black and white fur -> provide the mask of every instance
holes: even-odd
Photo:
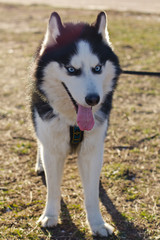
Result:
[[[110,112],[112,104],[112,97],[120,71],[119,60],[112,50],[107,29],[106,19],[106,15],[103,11],[98,15],[95,24],[91,25],[84,23],[72,24],[74,23],[67,23],[63,24],[59,15],[54,12],[50,18],[46,34],[38,52],[36,56],[35,63],[31,102],[32,117],[38,144],[38,154],[36,168],[38,174],[44,170],[47,184],[47,196],[46,205],[43,213],[39,220],[43,227],[52,227],[57,225],[60,208],[60,197],[61,199],[60,187],[65,159],[71,151],[70,139],[70,135],[69,131],[70,127],[76,125],[76,111],[72,100],[85,107],[90,107],[86,101],[86,96],[97,95],[98,99],[97,103],[91,104],[95,123],[93,129],[89,131],[84,131],[84,138],[77,149],[79,170],[84,190],[84,199],[88,222],[91,230],[94,235],[107,236],[113,232],[113,227],[106,223],[102,218],[99,207],[99,180],[103,159],[104,141],[108,126]],[[70,94],[68,94],[62,83],[64,83]]]

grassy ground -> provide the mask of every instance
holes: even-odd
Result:
[[[36,155],[36,143],[32,133],[26,108],[26,84],[28,77],[28,67],[34,52],[43,35],[49,15],[53,9],[51,7],[34,5],[30,7],[6,5],[0,4],[0,71],[0,130],[1,134],[0,145],[0,239],[93,239],[86,224],[83,203],[82,187],[79,178],[75,156],[70,156],[66,163],[65,172],[62,187],[62,209],[58,226],[53,229],[43,229],[35,223],[44,209],[46,188],[43,184],[41,177],[36,176],[34,170]],[[160,79],[152,77],[121,76],[114,98],[114,108],[111,115],[111,121],[108,135],[105,146],[104,163],[101,176],[100,193],[100,201],[103,217],[115,227],[115,233],[109,240],[122,239],[130,240],[147,239],[160,239],[160,160],[160,151],[159,147],[160,135]],[[110,34],[115,50],[119,57],[122,67],[129,70],[159,70],[160,49],[159,38],[159,26],[160,16],[129,13],[108,12]],[[67,10],[59,9],[58,11],[64,20],[78,19],[94,22],[96,11]]]

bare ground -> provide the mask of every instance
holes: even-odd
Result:
[[[41,178],[35,175],[34,169],[36,156],[36,144],[29,120],[26,104],[28,69],[33,54],[44,32],[48,17],[52,11],[51,7],[43,6],[32,6],[26,7],[18,5],[6,5],[0,4],[0,19],[1,23],[0,30],[0,66],[1,72],[0,81],[1,85],[0,92],[0,130],[1,134],[0,145],[0,239],[93,239],[85,222],[82,188],[77,169],[76,156],[71,156],[67,159],[62,187],[62,209],[58,226],[53,229],[42,229],[36,222],[43,210],[45,202],[46,188]],[[114,98],[114,108],[112,112],[109,131],[105,146],[104,163],[101,176],[100,193],[101,210],[105,219],[115,227],[115,234],[108,239],[124,239],[128,240],[149,239],[160,239],[160,151],[159,145],[160,137],[160,82],[158,78],[130,76],[121,76]],[[159,70],[160,49],[159,44],[159,23],[160,17],[156,15],[110,12],[108,14],[111,37],[116,52],[119,56],[122,65],[125,69],[150,70]],[[96,11],[86,11],[66,9],[58,9],[64,20],[76,19],[94,22]]]
[[[102,0],[97,1],[95,0],[87,0],[87,4],[85,0],[78,1],[78,0],[71,1],[69,0],[19,0],[0,0],[1,3],[8,3],[17,4],[17,3],[26,5],[35,4],[46,4],[54,7],[69,8],[85,9],[100,10],[104,9],[108,10],[125,11],[141,12],[146,13],[156,13],[160,14],[160,4],[159,0],[151,0],[153,1],[147,0],[136,0],[132,1],[128,0],[121,0],[121,2],[118,1],[120,0],[114,0],[110,1]]]

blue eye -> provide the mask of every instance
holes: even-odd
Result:
[[[100,65],[98,65],[94,68],[92,68],[93,73],[101,73],[102,66]]]
[[[75,73],[76,69],[73,67],[66,67],[67,71],[72,74],[73,73]]]
[[[74,76],[79,76],[81,73],[81,69],[79,69],[81,68],[77,69],[71,66],[65,66],[66,70],[67,70],[69,75]]]

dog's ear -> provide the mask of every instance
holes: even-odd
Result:
[[[56,38],[60,35],[63,28],[63,26],[60,16],[57,14],[59,13],[53,12],[50,17],[49,22],[48,28],[51,35],[54,41],[56,41]]]
[[[43,42],[41,47],[40,56],[43,53],[47,46],[48,47],[53,46],[56,42],[57,37],[60,36],[61,32],[63,28],[63,26],[60,16],[57,14],[59,13],[53,12],[50,17],[48,25],[46,34]]]
[[[109,35],[107,27],[107,16],[105,12],[100,12],[97,17],[97,19],[95,25],[96,28],[98,33],[102,35],[103,38],[110,46]]]

